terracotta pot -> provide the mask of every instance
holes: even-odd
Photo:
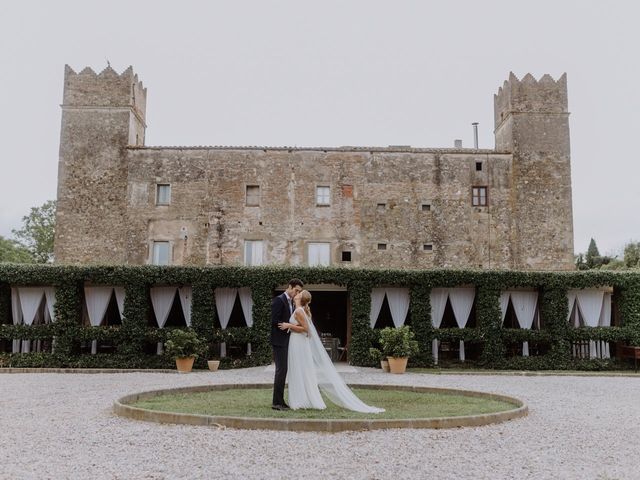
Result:
[[[220,363],[220,360],[210,360],[208,361],[207,361],[209,369],[212,371],[217,371]]]
[[[183,373],[187,373],[191,372],[195,358],[196,357],[179,357],[181,358],[176,358],[176,365],[178,372]]]
[[[389,364],[388,360],[382,360],[380,361],[383,372],[389,372],[390,370]]]
[[[408,357],[388,357],[389,366],[390,370],[390,373],[399,374],[405,373],[408,360]]]

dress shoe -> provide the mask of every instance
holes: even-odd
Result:
[[[288,410],[291,408],[287,405],[272,405],[272,409],[282,411]]]

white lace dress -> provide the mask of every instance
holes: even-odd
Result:
[[[384,412],[384,409],[370,406],[361,401],[346,384],[337,371],[321,342],[313,323],[302,308],[298,307],[296,311],[300,311],[305,317],[308,327],[308,333],[298,333],[291,331],[288,350],[288,394],[289,406],[293,409],[308,408],[325,410],[326,406],[320,392],[324,393],[332,402],[346,409],[364,413],[377,413]],[[288,321],[293,324],[299,324],[295,318],[295,311]]]

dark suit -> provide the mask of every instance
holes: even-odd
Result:
[[[284,405],[284,390],[286,377],[288,369],[288,355],[289,331],[278,329],[278,323],[287,322],[290,320],[291,312],[287,297],[284,293],[273,298],[272,302],[271,319],[271,342],[274,355],[275,365],[274,388],[272,405]]]

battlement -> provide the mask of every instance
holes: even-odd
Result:
[[[144,120],[146,109],[146,101],[147,91],[130,66],[120,74],[108,66],[98,74],[88,66],[77,74],[69,65],[65,65],[65,71],[63,101],[63,107],[69,106],[82,107],[133,107],[139,116]]]
[[[498,93],[494,97],[494,105],[495,125],[496,129],[509,114],[526,112],[535,113],[568,113],[567,88],[566,72],[556,81],[547,73],[537,80],[530,74],[526,74],[520,81],[511,71],[508,80],[498,89]]]

